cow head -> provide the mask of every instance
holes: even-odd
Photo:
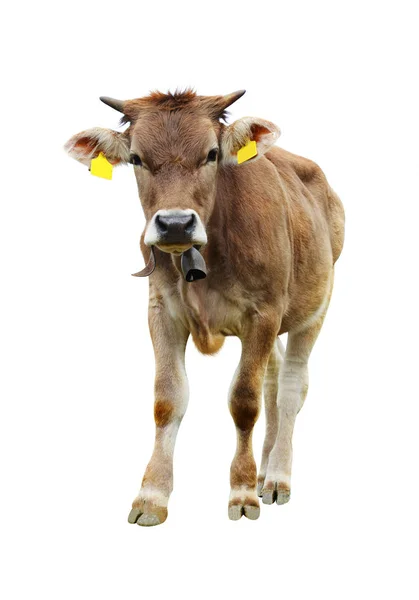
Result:
[[[257,155],[249,160],[255,160],[265,153],[277,139],[280,133],[278,127],[272,123],[258,118],[245,117],[227,126],[223,122],[228,107],[243,95],[243,90],[224,96],[198,96],[190,90],[171,94],[153,93],[148,97],[125,101],[120,101],[101,96],[101,101],[124,114],[121,123],[129,123],[129,127],[122,132],[99,128],[93,128],[77,134],[68,141],[65,147],[70,156],[87,165],[102,152],[112,164],[133,164],[141,201],[146,219],[144,241],[147,246],[156,246],[162,251],[177,254],[183,253],[194,245],[203,246],[207,241],[206,227],[214,207],[218,170],[226,165],[238,165],[237,152],[250,141],[256,141]]]

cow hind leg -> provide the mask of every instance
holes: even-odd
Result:
[[[310,323],[307,327],[297,332],[289,332],[285,356],[279,376],[278,413],[278,424],[276,438],[270,451],[266,473],[263,484],[258,491],[264,504],[284,504],[289,501],[291,490],[292,444],[292,439],[296,417],[304,402],[308,389],[308,369],[307,365],[310,354],[322,326],[330,297],[329,295],[321,312],[315,322]]]
[[[263,446],[261,463],[258,476],[257,491],[258,496],[262,497],[262,490],[265,479],[268,464],[269,456],[274,444],[277,435],[279,418],[278,409],[278,400],[279,378],[280,369],[284,358],[285,350],[281,341],[277,338],[269,358],[264,380],[263,389],[265,412],[265,437]]]

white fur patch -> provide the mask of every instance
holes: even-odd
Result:
[[[243,485],[239,487],[237,487],[231,488],[230,494],[229,497],[229,501],[235,500],[237,499],[243,502],[248,498],[253,496],[253,497],[257,498],[256,492]]]
[[[168,503],[169,497],[162,492],[158,489],[152,486],[146,486],[140,490],[138,496],[145,501],[149,501],[153,503],[158,506],[167,507]]]

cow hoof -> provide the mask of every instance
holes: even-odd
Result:
[[[287,503],[290,499],[290,488],[289,484],[284,482],[280,482],[268,481],[262,487],[260,496],[262,497],[262,502],[269,505],[275,502],[279,505]]]
[[[255,493],[248,491],[244,494],[241,490],[232,490],[230,497],[228,509],[228,515],[231,520],[239,520],[243,515],[251,520],[255,520],[259,518],[260,512],[259,501]]]
[[[229,505],[228,514],[230,520],[239,520],[244,514],[247,518],[251,520],[255,520],[259,518],[260,512],[260,507],[248,504],[240,505],[242,504],[232,504],[234,505]]]
[[[167,518],[168,513],[167,506],[162,506],[154,502],[150,499],[146,499],[140,495],[134,501],[128,517],[128,522],[132,524],[137,524],[141,526],[154,526],[163,523]]]
[[[262,497],[262,490],[264,486],[265,476],[260,475],[258,476],[257,487],[257,495],[258,497]]]
[[[149,504],[142,509],[138,508],[133,508],[130,513],[128,517],[128,522],[132,524],[137,524],[141,526],[153,526],[158,525],[162,523],[166,520],[168,513],[167,508]]]

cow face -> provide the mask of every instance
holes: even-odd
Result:
[[[226,165],[238,165],[237,152],[250,141],[256,141],[257,155],[249,160],[256,160],[269,149],[279,136],[279,130],[274,124],[264,120],[246,117],[227,127],[223,122],[226,108],[245,92],[237,92],[227,96],[201,97],[190,91],[180,93],[166,94],[154,93],[147,97],[123,102],[107,98],[100,98],[106,103],[124,114],[122,121],[129,124],[129,128],[123,132],[94,128],[73,136],[65,146],[69,154],[86,165],[101,152],[114,164],[129,163],[133,165],[141,201],[146,219],[144,243],[174,254],[180,254],[194,245],[202,246],[207,243],[206,226],[212,213],[216,196],[217,176],[218,170]]]
[[[184,111],[160,111],[139,116],[132,128],[130,143],[130,160],[133,164],[141,201],[147,222],[144,239],[146,245],[155,245],[164,251],[179,254],[194,245],[204,246],[207,241],[206,226],[212,211],[215,198],[217,174],[220,150],[219,145],[220,124],[215,123],[203,113]]]

